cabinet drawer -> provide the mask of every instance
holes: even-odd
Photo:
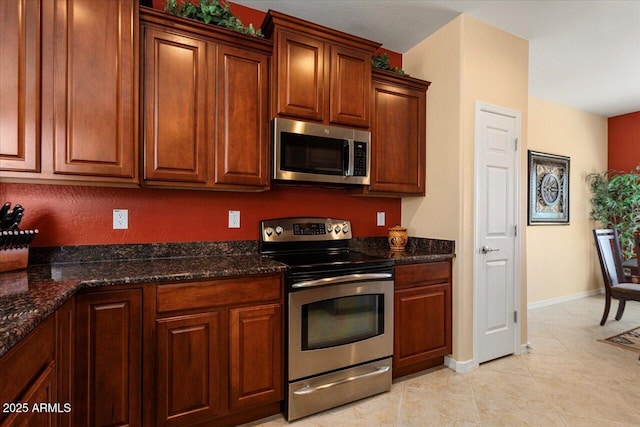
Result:
[[[451,265],[449,261],[441,261],[439,262],[425,263],[421,264],[401,265],[395,267],[395,277],[396,289],[399,286],[404,287],[419,284],[421,285],[433,283],[442,283],[449,282],[451,277]]]
[[[282,284],[281,275],[258,275],[239,278],[234,278],[161,285],[157,286],[157,309],[159,313],[181,310],[211,307],[280,299],[282,292]]]

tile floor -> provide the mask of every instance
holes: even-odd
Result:
[[[613,302],[609,320],[605,326],[599,326],[604,304],[603,296],[596,296],[532,310],[528,314],[530,353],[518,356],[511,356],[483,364],[479,368],[464,374],[458,374],[447,368],[437,368],[394,381],[391,391],[290,423],[295,427],[386,426],[589,426],[640,426],[640,364],[637,353],[595,341],[640,326],[640,303],[629,302],[622,320],[618,322],[613,319],[618,302]],[[275,427],[288,425],[281,415],[246,425],[256,427]]]

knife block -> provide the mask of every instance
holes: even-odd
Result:
[[[29,247],[21,247],[21,248],[5,249],[0,250],[0,272],[4,272],[17,270],[26,269],[28,260]]]

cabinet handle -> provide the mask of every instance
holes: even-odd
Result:
[[[317,386],[311,386],[307,383],[304,387],[299,390],[295,391],[294,394],[299,395],[304,395],[308,394],[342,384],[363,378],[375,376],[388,372],[391,366],[381,366],[374,371],[364,374],[354,376],[350,377],[337,381]]]

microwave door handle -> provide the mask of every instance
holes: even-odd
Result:
[[[344,162],[344,166],[343,170],[344,176],[353,176],[354,172],[353,165],[354,167],[354,140],[349,139],[345,141],[345,143],[343,147],[344,151],[344,157],[343,155]]]

